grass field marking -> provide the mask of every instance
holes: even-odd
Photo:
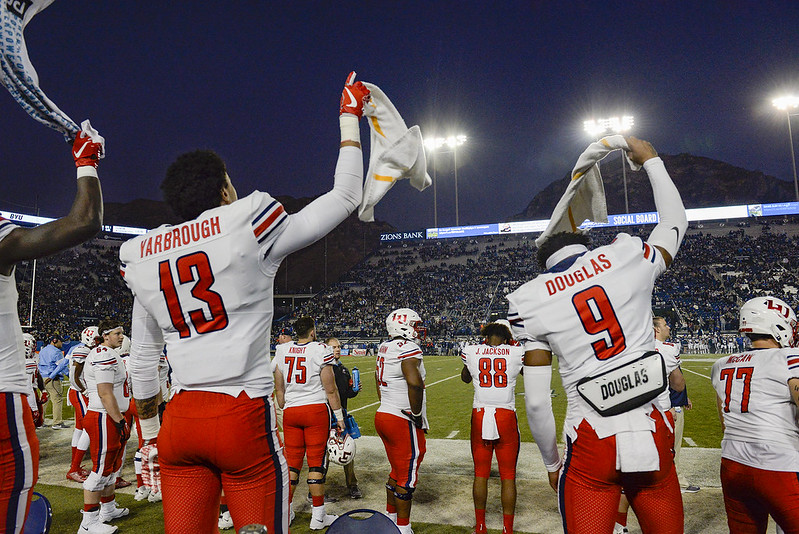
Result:
[[[379,401],[373,403],[357,408],[347,411],[347,413],[354,413],[367,408],[381,404]],[[432,386],[452,379],[460,376],[460,373],[455,375],[451,376],[426,385],[425,388],[428,388]]]
[[[683,370],[691,373],[705,378],[709,380],[711,380],[711,377],[694,371],[687,369],[683,369]]]
[[[459,430],[454,430],[456,431],[452,431],[446,438],[447,439],[453,439],[459,432]]]
[[[687,437],[684,436],[683,438],[686,443],[690,446],[692,447],[696,447],[697,445],[691,438]]]

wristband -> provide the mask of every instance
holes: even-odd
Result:
[[[411,415],[414,417],[421,417],[422,414],[421,410],[418,414],[412,412],[414,411],[410,410]]]
[[[335,416],[337,421],[343,421],[344,417],[343,416],[343,410],[341,409],[336,409],[338,410],[333,410],[333,412]]]
[[[341,135],[341,142],[352,141],[360,143],[360,133],[358,117],[350,113],[342,113],[339,118]]]
[[[90,165],[86,165],[77,167],[77,179],[80,179],[82,177],[91,177],[98,178],[98,174],[96,168]]]
[[[140,419],[140,426],[143,440],[151,440],[156,438],[160,429],[160,422],[158,416],[155,416],[150,418],[144,419]]]

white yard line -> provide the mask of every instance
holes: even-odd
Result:
[[[693,374],[706,378],[706,379],[711,380],[711,377],[697,372],[693,371],[689,369],[682,369],[683,371],[692,373]]]
[[[445,438],[448,439],[452,439],[460,432],[457,430],[453,431]]]
[[[351,414],[370,407],[375,406],[380,404],[380,401],[379,401],[357,408],[346,411]],[[451,376],[426,385],[425,387],[428,388],[432,386],[461,376],[459,373],[455,375]]]
[[[692,447],[696,447],[697,445],[691,438],[687,437],[684,436],[683,438],[686,443],[688,443],[688,445]]]

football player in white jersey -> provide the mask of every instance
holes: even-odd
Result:
[[[88,407],[88,398],[83,374],[86,358],[91,350],[96,346],[99,338],[98,326],[87,326],[81,333],[81,343],[72,347],[67,354],[69,361],[69,379],[68,404],[73,406],[75,414],[75,426],[71,443],[72,453],[71,462],[66,479],[83,483],[90,472],[80,465],[89,446],[89,435],[84,431],[83,420]]]
[[[77,169],[77,191],[69,215],[34,228],[19,227],[0,216],[0,422],[0,465],[13,476],[4,477],[0,485],[0,514],[7,533],[21,533],[31,498],[31,490],[38,478],[39,446],[31,413],[23,396],[28,393],[28,376],[25,371],[23,336],[17,310],[18,296],[14,273],[16,263],[50,255],[88,240],[101,229],[103,208],[101,190],[96,168],[103,149],[102,138],[96,137],[97,143],[89,134],[81,131],[73,144],[73,155]]]
[[[655,351],[650,309],[654,281],[674,259],[688,225],[681,198],[658,155],[649,143],[630,137],[628,156],[644,168],[652,185],[659,221],[646,241],[620,232],[612,244],[588,250],[589,239],[584,234],[563,232],[552,236],[539,247],[538,260],[545,272],[507,296],[510,302],[509,317],[515,338],[525,343],[525,399],[529,425],[542,455],[552,487],[557,489],[564,530],[570,534],[612,532],[623,487],[645,533],[683,533],[683,512],[681,496],[671,453],[672,428],[662,409],[654,401],[667,382],[661,357]],[[559,456],[550,396],[552,353],[558,356],[559,372],[569,401],[565,423],[566,451],[563,465]]]
[[[752,350],[720,358],[713,366],[711,378],[717,397],[718,410],[724,433],[722,441],[721,480],[730,533],[766,533],[769,514],[785,533],[799,533],[799,425],[796,420],[799,403],[799,349],[791,348],[797,340],[797,321],[795,313],[788,304],[778,298],[767,296],[750,299],[741,307],[739,329],[752,341]]]
[[[465,383],[473,382],[474,396],[471,423],[471,446],[475,469],[473,492],[476,519],[475,534],[486,534],[487,529],[485,520],[488,484],[491,469],[492,457],[496,453],[501,482],[501,498],[503,513],[503,534],[512,534],[516,500],[516,487],[515,476],[520,444],[520,438],[515,408],[515,384],[523,366],[524,349],[520,346],[511,346],[512,336],[508,326],[498,322],[485,325],[480,331],[486,342],[478,345],[465,345],[461,354],[464,365],[460,376]]]
[[[421,318],[414,310],[401,308],[390,313],[386,320],[387,332],[392,339],[379,345],[376,361],[375,378],[380,405],[375,416],[375,429],[383,442],[391,468],[387,483],[387,499],[386,512],[396,523],[402,534],[412,534],[410,519],[412,499],[418,480],[418,470],[426,451],[425,433],[429,427],[426,415],[423,355],[421,349],[414,341],[418,336],[417,327],[421,325]]]
[[[30,379],[30,389],[28,393],[28,403],[32,411],[36,428],[44,425],[44,407],[48,398],[41,375],[38,369],[38,364],[35,353],[36,341],[33,335],[27,333],[23,334],[25,357],[25,370]]]
[[[174,533],[209,532],[216,528],[218,506],[222,487],[236,528],[253,523],[266,525],[271,534],[288,532],[288,470],[276,430],[269,352],[275,274],[284,257],[322,238],[356,209],[362,200],[363,165],[359,125],[368,89],[351,74],[346,81],[340,105],[341,142],[333,189],[291,216],[267,193],[256,191],[240,200],[221,158],[207,149],[184,154],[170,166],[161,187],[172,210],[186,222],[175,226],[162,226],[123,244],[120,250],[121,271],[134,296],[130,368],[144,440],[156,440],[160,425],[157,415],[158,362],[165,343],[172,372],[172,395],[164,416],[164,429],[157,443],[160,466],[166,532]]]
[[[298,340],[277,345],[275,356],[275,396],[278,404],[283,410],[285,454],[290,473],[290,501],[293,497],[306,454],[308,459],[308,477],[307,481],[313,504],[310,530],[319,530],[330,525],[339,516],[325,513],[325,477],[327,470],[327,441],[330,434],[331,409],[340,432],[345,432],[344,417],[332,367],[335,361],[332,348],[316,340],[315,322],[311,317],[304,316],[295,320],[294,327]]]
[[[103,340],[98,346],[92,349],[86,359],[84,376],[89,403],[87,412],[84,418],[84,427],[89,435],[93,468],[84,482],[84,501],[83,518],[77,534],[113,534],[118,528],[105,523],[130,514],[128,509],[117,507],[115,499],[115,487],[124,456],[125,446],[130,434],[130,428],[124,416],[129,406],[130,393],[126,368],[117,350],[121,345],[124,335],[122,325],[111,319],[103,319],[98,326],[98,331]]]

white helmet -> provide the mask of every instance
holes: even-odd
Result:
[[[130,354],[131,343],[131,339],[127,335],[123,335],[123,339],[121,345],[117,350],[120,356],[125,357]]]
[[[408,308],[401,308],[395,310],[389,314],[386,320],[386,325],[389,336],[393,338],[400,337],[410,340],[415,340],[418,336],[416,328],[421,322],[420,316],[414,311]]]
[[[797,319],[795,313],[788,304],[774,296],[751,298],[740,308],[740,318],[739,331],[743,333],[764,334],[773,337],[783,348],[792,346],[796,337]]]
[[[336,429],[332,429],[327,442],[327,450],[330,461],[336,464],[344,466],[352,462],[356,452],[356,445],[354,440],[347,432],[339,433]]]
[[[25,358],[31,358],[33,357],[36,345],[36,341],[34,336],[28,333],[23,333],[23,340],[25,352]]]
[[[511,334],[511,340],[515,339],[513,335],[513,331],[511,327],[510,322],[506,319],[496,319],[498,320],[494,321],[495,323],[500,324],[506,326],[508,330]]]
[[[82,331],[81,336],[81,342],[89,348],[93,348],[96,344],[95,338],[99,336],[98,326],[88,326]]]

